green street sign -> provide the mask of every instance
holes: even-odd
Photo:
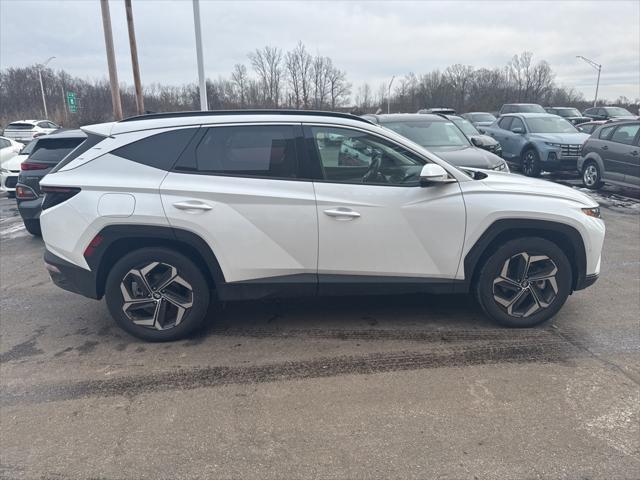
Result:
[[[77,111],[77,105],[75,92],[67,92],[66,96],[69,112],[74,113],[78,112]]]

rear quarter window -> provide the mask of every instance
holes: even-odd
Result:
[[[199,128],[186,128],[161,133],[153,135],[131,143],[112,151],[112,154],[132,161],[163,170],[171,170],[173,166],[195,134]]]
[[[598,138],[606,140],[608,140],[615,126],[608,126],[610,127],[605,127],[601,129],[598,135]]]

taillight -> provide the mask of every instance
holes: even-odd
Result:
[[[97,247],[101,244],[103,240],[102,236],[98,234],[91,241],[86,248],[84,252],[84,257],[86,258],[91,257],[94,253]]]
[[[21,163],[21,171],[38,170],[43,170],[51,167],[52,165],[47,163],[31,162],[25,161]]]
[[[81,188],[73,187],[45,186],[41,186],[41,191],[45,194],[42,206],[42,210],[45,210],[68,200],[80,192]]]
[[[16,193],[16,198],[22,200],[30,200],[38,198],[38,195],[30,188],[25,186],[19,185],[16,188],[15,195]]]

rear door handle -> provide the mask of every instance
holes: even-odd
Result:
[[[634,156],[638,156],[638,151],[636,150],[632,151],[629,153]]]
[[[324,210],[324,213],[329,216],[341,220],[349,220],[361,217],[361,215],[357,212],[347,208],[341,207],[337,207],[339,208]]]
[[[173,203],[173,205],[176,209],[183,210],[196,210],[207,211],[212,209],[212,206],[200,201],[194,200],[185,201]]]
[[[608,150],[608,146],[607,145],[603,145],[602,148],[602,150]]]

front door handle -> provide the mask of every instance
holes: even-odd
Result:
[[[349,220],[361,217],[361,215],[357,212],[347,208],[341,207],[337,207],[339,208],[324,210],[324,213],[329,216],[335,218],[339,220]]]
[[[602,150],[608,150],[609,147],[607,145],[603,145],[602,148]]]
[[[198,201],[194,200],[189,200],[191,201],[186,201],[173,203],[173,205],[176,209],[183,210],[196,210],[207,211],[212,209],[213,207],[203,202]]]

